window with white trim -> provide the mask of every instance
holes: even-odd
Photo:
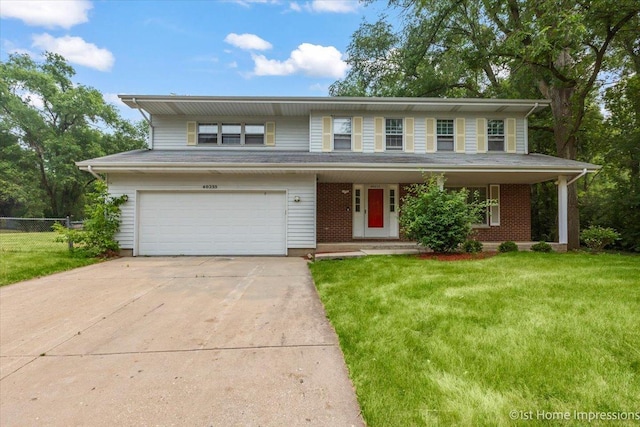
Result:
[[[389,211],[392,213],[396,211],[396,194],[395,189],[391,188],[390,190],[389,188]]]
[[[198,126],[198,144],[218,144],[218,123],[199,123]]]
[[[471,203],[475,202],[486,203],[488,199],[488,190],[487,186],[468,186],[466,187],[446,187],[446,190],[457,191],[463,188],[465,188],[468,190],[467,203]],[[488,206],[483,210],[481,221],[471,225],[478,227],[483,227],[489,225],[489,208]]]
[[[436,135],[437,151],[454,151],[454,119],[438,119],[436,123]]]
[[[265,124],[245,124],[244,129],[244,141],[245,145],[264,145],[265,129]]]
[[[225,124],[223,123],[221,127],[221,134],[222,136],[221,141],[223,145],[240,145],[241,141],[242,129],[242,124]]]
[[[358,213],[361,211],[361,191],[359,188],[354,190],[354,211]]]
[[[199,145],[244,145],[261,146],[265,144],[265,125],[258,123],[198,123],[197,127],[198,131],[197,140]]]
[[[348,117],[333,117],[333,147],[334,151],[351,151],[352,147],[352,118]]]
[[[385,119],[385,136],[386,150],[393,151],[403,151],[403,119]]]
[[[488,151],[505,151],[505,129],[504,120],[497,120],[493,119],[491,120],[487,120],[487,131]]]

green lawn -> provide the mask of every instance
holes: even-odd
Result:
[[[640,256],[615,255],[511,253],[476,261],[443,262],[406,257],[371,257],[314,263],[310,267],[329,317],[337,332],[366,422],[371,426],[432,426],[639,425],[640,416]],[[574,411],[611,413],[607,417],[637,417],[636,421],[580,421]],[[569,421],[559,420],[568,411]]]
[[[67,244],[54,241],[57,233],[49,232],[39,233],[0,233],[0,286],[2,286],[24,280],[95,263],[98,259],[73,257],[68,250]]]

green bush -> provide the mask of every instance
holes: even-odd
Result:
[[[424,247],[429,248],[436,252],[455,252],[471,233],[473,223],[478,223],[488,203],[481,202],[467,203],[469,192],[464,188],[458,191],[449,191],[441,188],[438,184],[438,177],[432,176],[423,184],[415,184],[409,187],[407,196],[403,200],[399,221],[405,235],[409,238],[415,240]]]
[[[614,229],[597,226],[592,226],[582,231],[581,238],[585,245],[593,251],[598,252],[602,251],[605,247],[614,243],[615,241],[620,239],[620,235]]]
[[[73,249],[78,255],[90,257],[108,256],[119,250],[119,245],[114,236],[119,230],[121,213],[120,206],[127,201],[127,195],[113,197],[109,195],[106,183],[98,180],[95,184],[96,192],[87,194],[88,202],[84,209],[87,216],[84,222],[83,230],[70,230],[59,224],[54,225],[54,230],[62,235],[61,240],[73,242]]]
[[[553,252],[553,250],[552,246],[545,242],[541,241],[531,246],[531,251],[538,252],[548,253]]]
[[[498,247],[498,251],[501,253],[512,252],[516,252],[519,250],[517,245],[515,242],[511,241],[506,241],[501,243]]]
[[[470,239],[465,241],[462,246],[463,251],[467,253],[478,253],[482,251],[483,247],[482,243],[476,240],[474,240]]]

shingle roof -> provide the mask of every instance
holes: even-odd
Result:
[[[212,169],[230,167],[266,167],[271,168],[284,167],[288,168],[297,167],[304,169],[323,168],[340,169],[340,167],[377,170],[386,168],[417,169],[468,169],[472,170],[495,169],[520,169],[524,170],[541,169],[580,171],[586,169],[591,172],[601,168],[596,165],[540,154],[517,154],[497,153],[475,154],[439,153],[425,154],[391,153],[362,153],[344,152],[318,153],[294,151],[246,150],[190,149],[192,150],[136,150],[83,161],[76,164],[82,169],[86,169],[90,165],[96,170],[156,167],[165,167],[169,169],[176,167],[208,167]]]

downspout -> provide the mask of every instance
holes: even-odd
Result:
[[[526,114],[524,118],[525,122],[524,130],[525,134],[525,154],[529,154],[529,150],[528,146],[529,142],[528,137],[528,118],[535,110],[539,105],[540,104],[536,102],[532,109]]]
[[[87,167],[87,171],[91,174],[97,179],[100,181],[104,182],[105,181],[103,178],[93,171],[93,169],[91,165],[88,165]]]
[[[534,112],[537,107],[538,109],[539,103],[536,102],[533,108],[525,115],[525,119],[526,119]],[[135,100],[134,101],[135,103]]]
[[[149,149],[153,149],[154,132],[154,128],[152,124],[151,116],[147,116],[137,102],[135,97],[132,97],[132,102],[148,124],[149,126],[149,138],[148,145]]]
[[[569,181],[567,182],[567,186],[570,185],[576,181],[580,178],[587,174],[587,170],[585,167],[582,172],[578,175]]]

